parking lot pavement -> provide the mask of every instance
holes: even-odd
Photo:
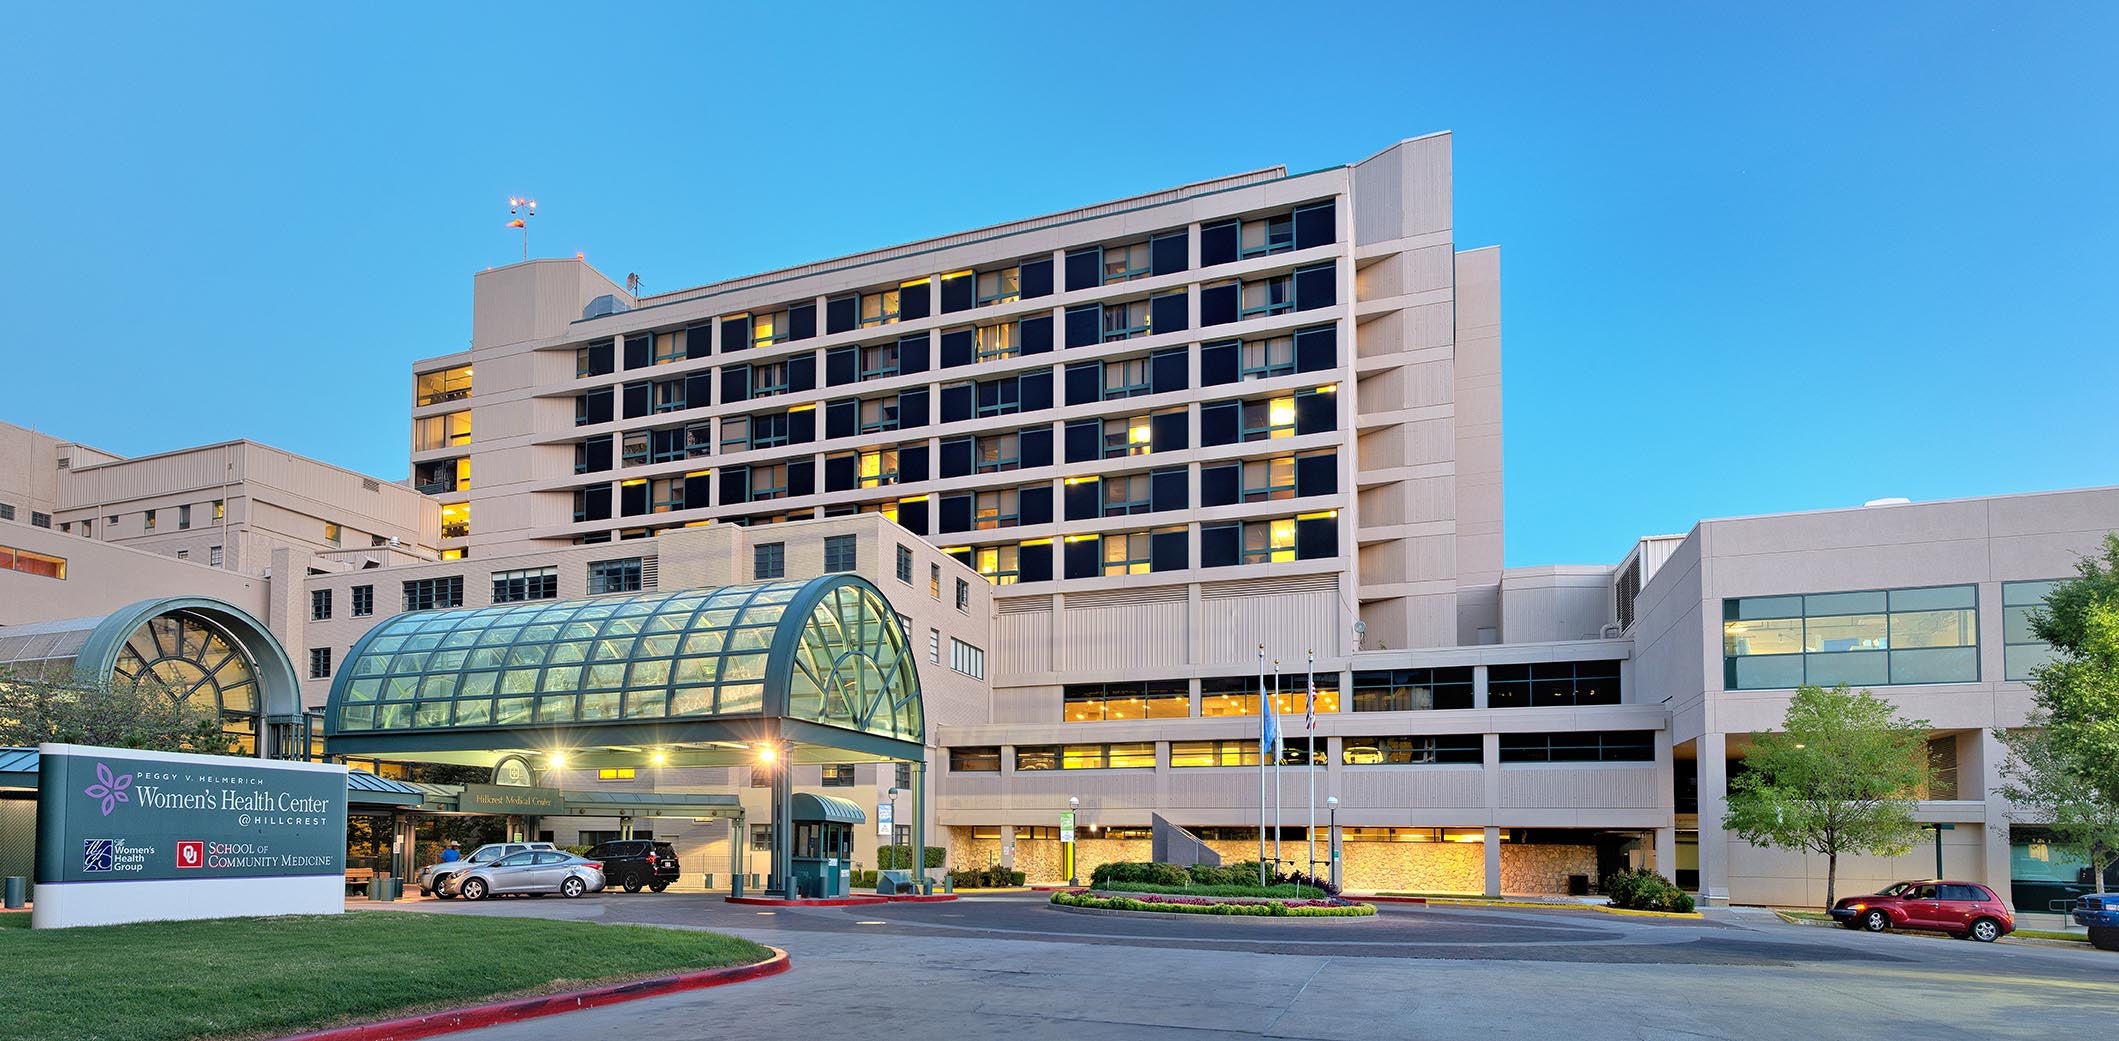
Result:
[[[2101,952],[1790,926],[1771,916],[1728,915],[1705,921],[1626,918],[1579,912],[1387,907],[1375,920],[1252,921],[1213,918],[1141,919],[1069,914],[1030,896],[975,897],[947,903],[816,909],[763,909],[675,894],[465,903],[426,901],[399,907],[438,913],[520,915],[717,929],[789,949],[795,969],[765,980],[457,1035],[479,1041],[527,1041],[573,1031],[592,1036],[622,1030],[628,1038],[895,1039],[954,1031],[1013,1038],[1376,1038],[1555,1037],[1576,1041],[1700,1038],[2048,1038],[2058,1031],[2101,1036],[2119,1012],[2119,957]]]

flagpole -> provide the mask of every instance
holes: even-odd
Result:
[[[1273,846],[1274,868],[1276,875],[1282,863],[1281,834],[1282,823],[1280,770],[1281,748],[1282,739],[1277,721],[1277,703],[1280,690],[1280,676],[1279,659],[1273,661],[1274,668],[1273,703],[1270,709],[1274,712],[1273,771],[1272,781],[1274,812],[1273,816],[1274,836]]]
[[[1314,875],[1316,866],[1314,829],[1315,821],[1315,708],[1314,651],[1307,651],[1308,679],[1306,689],[1306,710],[1305,723],[1308,735],[1308,816],[1306,828],[1306,836],[1308,844],[1308,874]]]
[[[1259,852],[1258,857],[1261,888],[1267,884],[1265,864],[1265,751],[1267,739],[1267,717],[1261,712],[1261,721],[1259,767]],[[1264,644],[1260,643],[1258,647],[1259,693],[1262,709],[1265,696],[1265,684],[1264,679],[1265,659]]]

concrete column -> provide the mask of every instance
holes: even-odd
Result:
[[[1013,825],[1001,825],[1000,830],[1000,866],[1013,871],[1015,865],[1015,831]]]
[[[1672,827],[1658,827],[1654,833],[1654,871],[1675,882],[1676,864],[1676,829]]]
[[[1485,877],[1484,892],[1486,896],[1497,897],[1501,895],[1501,828],[1489,826],[1484,829]]]
[[[1983,729],[1968,737],[1966,743],[1973,755],[1965,758],[1977,761],[1960,764],[1960,798],[1981,798],[1986,803],[1981,848],[1973,867],[1975,879],[1989,886],[2013,908],[2011,888],[2010,803],[1997,789],[2002,780],[2001,771],[2008,758],[2009,752],[1991,729]],[[2027,908],[2019,910],[2041,911],[2045,908]],[[1974,795],[1973,782],[1979,786]]]
[[[1474,709],[1489,709],[1489,667],[1484,665],[1474,665],[1472,673]]]
[[[1700,887],[1701,904],[1718,906],[1726,905],[1729,900],[1729,866],[1731,839],[1720,825],[1727,808],[1726,738],[1723,733],[1710,732],[1702,735],[1696,743],[1696,761],[1698,770]]]

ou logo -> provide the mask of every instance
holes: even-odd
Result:
[[[178,841],[176,845],[176,867],[187,869],[203,867],[204,847],[203,841]]]

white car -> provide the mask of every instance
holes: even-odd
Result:
[[[507,842],[484,844],[469,856],[455,861],[438,862],[423,869],[416,880],[421,895],[435,895],[445,899],[455,894],[444,889],[444,884],[453,876],[475,866],[492,863],[508,855],[528,850],[552,850],[556,848],[551,842]]]
[[[570,899],[603,890],[606,883],[601,864],[577,855],[556,850],[527,850],[507,855],[491,863],[477,865],[451,876],[444,884],[444,895],[461,895],[469,902],[496,895],[557,893]]]

